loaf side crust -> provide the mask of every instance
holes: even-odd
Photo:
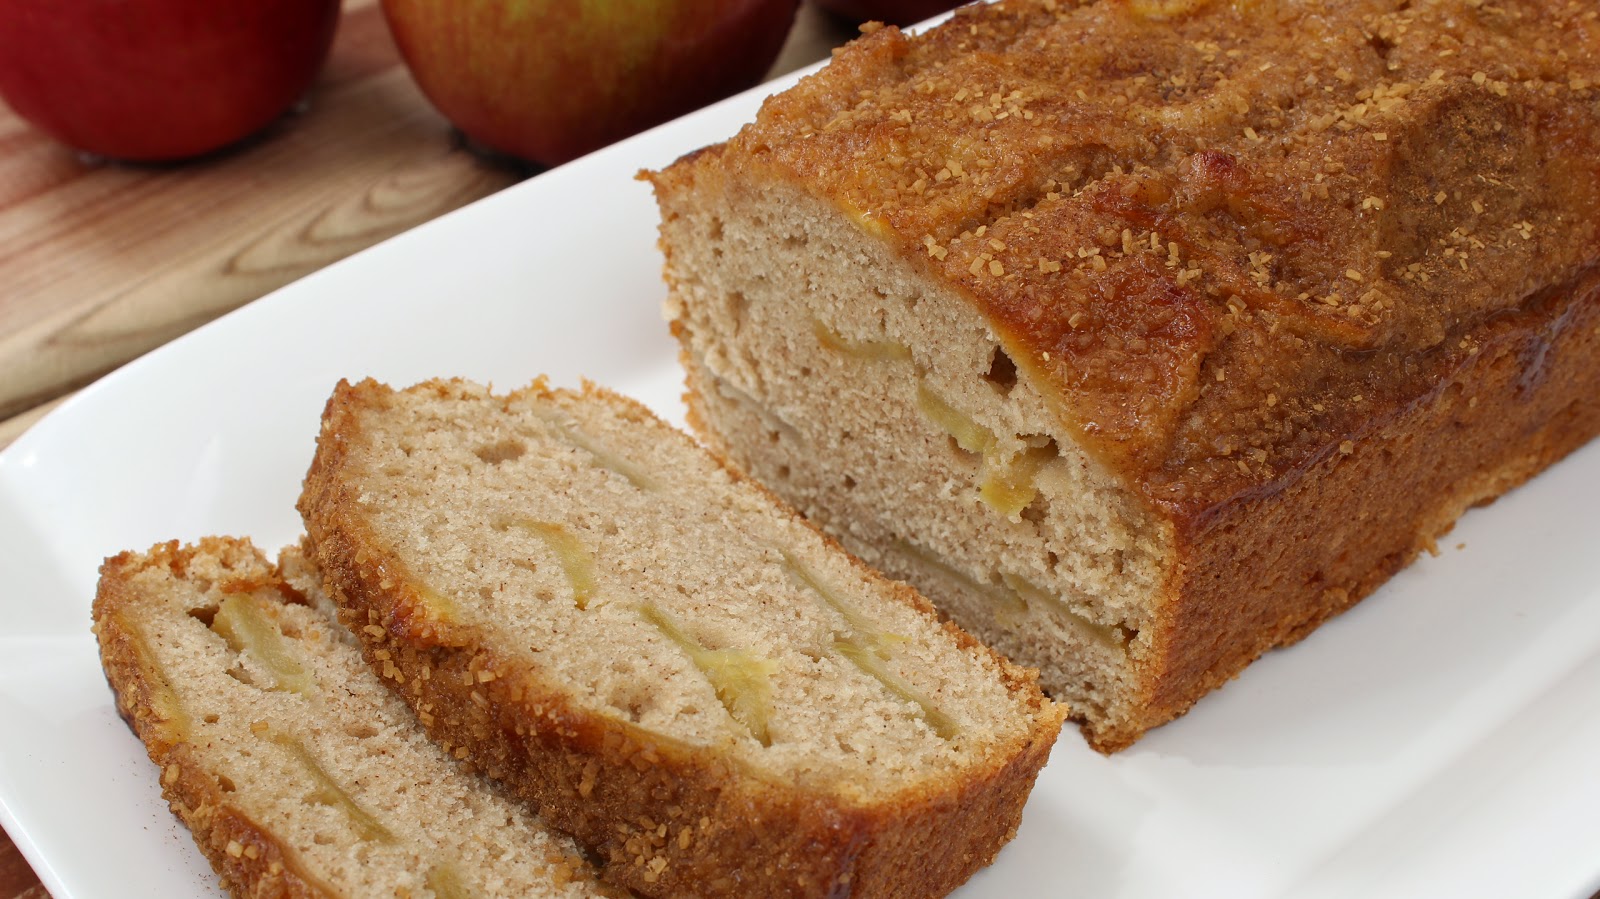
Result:
[[[1205,693],[1227,681],[1265,651],[1303,639],[1323,621],[1362,600],[1443,537],[1467,509],[1490,502],[1543,471],[1600,434],[1600,273],[1600,269],[1540,296],[1526,311],[1498,318],[1472,332],[1476,352],[1438,373],[1437,387],[1328,453],[1284,488],[1232,504],[1198,526],[1179,531],[1179,563],[1165,603],[1172,617],[1162,633],[1169,636],[1152,662],[1146,718],[1094,737],[1095,747],[1108,752],[1129,746],[1145,730],[1181,714]]]
[[[995,748],[984,761],[952,782],[926,782],[882,802],[856,805],[797,789],[707,748],[691,746],[610,716],[573,706],[561,689],[515,659],[497,657],[474,627],[430,618],[408,565],[375,539],[341,476],[349,446],[361,443],[359,407],[384,403],[389,389],[370,381],[337,388],[325,411],[323,430],[300,504],[315,556],[325,573],[328,589],[376,670],[384,671],[438,742],[497,780],[590,848],[604,863],[605,877],[647,895],[942,896],[989,862],[1015,831],[1028,793],[1066,712],[1039,695],[1030,672],[1003,662],[1004,676],[1014,689],[1030,695],[1031,723],[1016,741]],[[675,433],[642,405],[586,384],[584,397],[626,405],[667,431]],[[895,596],[926,611],[926,602],[909,589],[897,588]],[[963,633],[960,644],[969,652],[988,652]],[[435,382],[415,388],[454,392],[451,382]],[[528,389],[546,398],[554,394],[540,382]],[[960,827],[952,833],[950,813],[960,810]],[[950,850],[929,856],[934,844]]]

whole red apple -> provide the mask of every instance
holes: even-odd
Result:
[[[913,24],[961,5],[971,0],[817,0],[817,5],[840,17],[853,22],[878,21],[901,26]]]
[[[50,135],[78,149],[122,160],[159,161],[196,156],[228,145],[266,126],[305,93],[326,58],[339,12],[339,0],[0,0],[0,94],[17,114]]]
[[[443,115],[472,139],[499,152],[548,165],[561,163],[758,83],[775,59],[792,24],[799,0],[383,0],[383,7],[399,48],[422,90]]]

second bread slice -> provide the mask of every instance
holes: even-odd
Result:
[[[300,507],[331,593],[365,643],[368,659],[416,709],[434,738],[504,782],[606,860],[605,876],[651,895],[925,896],[945,894],[989,862],[1015,831],[1028,792],[1058,733],[1064,711],[1041,696],[1031,677],[935,617],[921,596],[868,570],[778,503],[631,400],[592,387],[578,394],[535,386],[503,397],[463,382],[431,382],[400,392],[370,381],[339,386],[329,403]]]

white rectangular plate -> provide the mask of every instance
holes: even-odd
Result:
[[[156,773],[114,709],[89,630],[89,607],[101,558],[168,539],[241,533],[272,549],[298,536],[294,501],[313,448],[321,406],[337,378],[373,376],[397,385],[448,374],[514,387],[543,372],[566,384],[585,376],[638,397],[679,420],[676,352],[663,324],[653,201],[632,174],[729,135],[754,115],[760,96],[752,92],[542,176],[311,276],[120,370],[66,404],[0,455],[0,818],[57,899],[124,899],[216,895],[218,882],[159,796]],[[1589,447],[1488,509],[1469,513],[1438,558],[1424,558],[1367,601],[1296,646],[1270,655],[1186,716],[1112,759],[1096,755],[1069,729],[1040,779],[1018,838],[958,896],[1204,897],[1583,897],[1600,885],[1600,445]]]

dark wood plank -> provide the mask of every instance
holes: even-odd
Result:
[[[48,894],[8,835],[0,831],[0,899],[47,899]]]

